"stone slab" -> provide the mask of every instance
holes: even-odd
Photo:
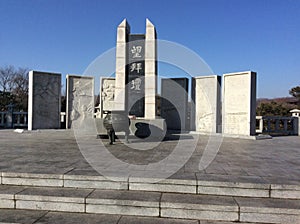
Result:
[[[121,191],[105,190],[95,190],[86,200],[87,205],[88,204],[120,205],[130,206],[147,207],[151,207],[158,208],[161,195],[160,193],[152,192],[141,192],[127,191],[119,190]]]
[[[22,187],[16,186],[12,186],[0,185],[0,208],[15,208],[15,194],[20,192],[24,190],[24,188]]]
[[[161,211],[161,217],[175,218],[186,219],[195,219],[200,220],[198,219],[209,220],[214,220],[219,221],[217,220],[234,221],[238,221],[239,217],[237,212],[226,212],[218,211],[200,210],[182,209],[178,209],[162,208]]]
[[[298,215],[282,214],[273,214],[247,213],[241,213],[240,216],[240,220],[244,222],[267,223],[274,223],[283,224],[281,223],[287,224],[291,224],[300,223],[300,218]]]
[[[41,129],[60,129],[61,95],[61,74],[35,71],[29,71],[29,85],[28,108],[28,130]]]
[[[268,198],[269,196],[269,191],[268,189],[264,189],[244,188],[224,187],[218,187],[202,186],[198,186],[197,191],[198,194],[214,195],[231,196],[251,197],[261,197]]]
[[[112,111],[114,108],[115,90],[115,78],[106,78],[102,77],[100,86],[101,86],[100,94],[100,98],[101,102],[100,101],[101,111],[101,118],[103,118],[103,112],[108,111]]]
[[[32,188],[28,188],[14,196],[17,201],[20,200],[41,201],[58,202],[81,203],[85,203],[85,198],[94,190],[88,189],[83,189],[61,188],[53,188],[39,187],[36,187]]]
[[[0,209],[0,223],[3,224],[26,224],[33,223],[45,215],[46,215],[47,212],[45,211],[33,211],[25,210],[5,209]]]
[[[129,186],[129,190],[149,191],[160,192],[164,192],[183,193],[191,193],[195,194],[197,190],[196,189],[196,184],[195,186],[185,185],[170,184],[166,184],[152,183],[154,184],[148,183],[130,183]]]
[[[81,213],[85,212],[85,204],[81,203],[60,202],[44,201],[39,201],[21,200],[17,200],[16,203],[16,208],[19,209],[38,210],[54,211],[67,212],[81,212]]]
[[[300,200],[276,199],[249,198],[235,198],[235,199],[239,205],[240,209],[240,221],[249,222],[277,223],[298,223],[300,220]]]
[[[195,220],[188,220],[170,219],[163,218],[147,217],[138,217],[126,216],[122,216],[118,223],[119,224],[142,224],[140,223],[147,224],[199,224],[199,221]]]
[[[236,224],[237,222],[233,222],[223,221],[214,221],[204,220],[200,220],[200,224]],[[242,224],[255,224],[253,223],[246,222],[248,223],[243,222],[239,222],[237,223]]]
[[[97,190],[95,190],[86,200],[86,213],[99,213],[112,214],[129,215],[152,216],[159,216],[159,202],[161,194],[152,192],[143,192],[121,191]]]
[[[65,177],[64,178],[64,187],[87,188],[100,189],[104,189],[127,190],[128,188],[128,182],[127,178],[123,177],[105,177],[96,172],[94,172],[94,173],[89,170],[85,171],[86,170],[74,170],[63,176]]]
[[[103,181],[87,180],[65,180],[64,183],[64,187],[81,188],[103,189],[125,190],[129,189],[128,188],[128,183],[124,182]]]
[[[223,134],[236,135],[254,136],[256,132],[256,72],[247,71],[243,72],[224,74],[223,79],[223,96],[222,107],[223,113],[222,120]]]
[[[58,188],[43,188],[28,188],[21,192],[15,195],[16,204],[16,208],[19,209],[47,210],[51,211],[74,212],[85,212],[85,199],[93,190],[76,189]]]
[[[15,198],[15,194],[16,194],[23,191],[26,188],[18,186],[14,186],[0,185],[0,199],[7,199],[14,200]]]
[[[86,212],[89,213],[111,214],[125,215],[142,216],[151,216],[158,217],[159,215],[159,208],[149,207],[129,206],[119,205],[115,205],[87,204],[86,207]]]
[[[291,181],[289,181],[284,184],[282,184],[282,180],[280,183],[280,180],[272,178],[267,178],[267,181],[269,181],[272,183],[271,186],[271,190],[270,197],[273,198],[279,198],[296,199],[300,199],[300,185],[297,180]]]
[[[67,90],[66,95],[67,93],[66,100],[66,127],[71,128],[73,124],[81,125],[82,128],[81,123],[87,119],[94,119],[94,77],[85,76],[71,75],[67,75],[66,80]]]
[[[53,174],[37,173],[23,173],[7,172],[2,172],[2,176],[4,177],[25,178],[30,178],[47,179],[63,179],[63,174]]]
[[[19,177],[21,178],[7,177],[3,177],[3,184],[11,185],[30,186],[37,186],[56,187],[62,187],[63,185],[63,180],[53,179],[47,179],[29,178],[25,178]]]
[[[50,212],[38,220],[35,224],[85,224],[117,224],[120,217],[119,215],[115,215],[95,214],[91,214],[71,213],[51,212]]]
[[[19,173],[7,172],[3,172],[2,175],[2,184],[10,185],[29,186],[35,186],[58,187],[62,187],[63,185],[63,175],[61,174],[48,174],[28,173]]]
[[[129,189],[132,190],[150,191],[163,192],[185,193],[191,193],[195,194],[196,192],[196,184],[197,184],[195,175],[193,174],[187,175],[189,174],[184,174],[186,175],[179,175],[171,177],[167,179],[163,179],[163,180],[155,178],[130,177],[129,180]]]
[[[270,185],[263,179],[259,177],[255,176],[241,176],[219,175],[197,174],[197,184],[198,194],[222,195],[229,196],[233,196],[256,197],[269,197],[270,193]]]
[[[298,190],[291,190],[293,189],[289,190],[285,189],[281,190],[280,189],[276,190],[272,190],[271,188],[271,192],[270,197],[273,198],[278,198],[295,199],[300,199],[300,191]]]
[[[167,125],[167,129],[174,130],[189,130],[189,124],[187,123],[188,111],[188,78],[169,78],[167,79],[161,79],[161,117],[165,119]]]
[[[192,114],[195,113],[195,119],[190,122],[194,122],[195,129],[192,129],[200,133],[221,133],[221,96],[220,91],[221,81],[221,77],[216,75],[210,76],[201,76],[193,78],[192,98],[194,103],[195,111],[192,110]]]
[[[215,196],[201,195],[183,194],[179,194],[163,193],[161,201],[161,208],[181,209],[202,210],[207,211],[207,210],[211,211],[232,212],[238,212],[238,206],[234,199],[231,197]]]

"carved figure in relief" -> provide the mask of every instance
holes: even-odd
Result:
[[[114,101],[115,87],[112,83],[109,83],[109,82],[105,80],[103,84],[102,91],[102,100],[105,101]]]

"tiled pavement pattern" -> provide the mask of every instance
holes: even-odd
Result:
[[[0,223],[15,223],[6,219],[25,216],[30,219],[32,213],[33,219],[25,223],[74,223],[82,217],[94,223],[98,223],[95,217],[101,217],[109,223],[129,223],[211,223],[202,220],[220,220],[263,223],[300,223],[300,201],[294,199],[300,199],[299,167],[300,161],[300,138],[295,136],[278,138],[257,141],[225,138],[216,157],[210,166],[203,171],[198,171],[198,163],[208,139],[206,136],[201,136],[194,154],[186,164],[173,176],[157,183],[152,183],[149,179],[141,177],[123,177],[119,176],[116,182],[95,172],[84,159],[79,150],[72,132],[59,130],[55,131],[38,131],[19,134],[14,133],[10,130],[1,130],[0,135],[0,169],[1,173],[0,178],[2,185],[0,189],[0,208],[15,208],[19,210],[0,210]],[[168,156],[177,143],[173,136],[168,138],[155,149],[140,152],[129,148],[119,142],[115,145],[107,147],[110,152],[119,159],[134,164],[145,164],[157,161]],[[26,209],[73,212],[77,214],[64,213],[29,211],[19,209]],[[111,215],[79,214],[84,213],[103,213]],[[184,141],[189,141],[189,136],[185,136]],[[60,218],[67,221],[63,222],[56,221]],[[154,216],[149,218],[137,216]],[[125,215],[135,215],[131,217]]]

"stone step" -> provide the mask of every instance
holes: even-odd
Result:
[[[0,209],[0,224],[27,224],[31,223],[40,224],[80,224],[84,223],[95,224],[235,224],[236,222],[201,221],[195,220],[176,219],[166,218],[153,217],[133,216],[122,216],[118,215],[98,214],[74,213],[56,212],[40,211],[12,209]]]
[[[300,200],[266,198],[240,197],[175,193],[166,193],[142,191],[116,190],[82,189],[54,187],[28,187],[0,185],[0,208],[11,209],[21,209],[40,211],[69,212],[87,214],[102,214],[126,216],[139,216],[163,218],[218,221],[237,222],[272,223],[300,223]]]
[[[282,198],[291,199],[300,199],[300,182],[292,182],[283,184],[275,180],[262,178],[255,176],[234,176],[226,175],[192,174],[176,175],[163,180],[153,178],[133,177],[104,177],[95,172],[81,170],[77,171],[75,170],[64,174],[47,174],[25,173],[2,172],[0,178],[1,184],[7,185],[28,186],[40,187],[44,186],[48,187],[83,188],[96,189],[119,190],[146,191],[199,194],[212,195],[246,197]]]

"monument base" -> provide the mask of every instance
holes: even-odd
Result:
[[[144,138],[149,137],[160,138],[165,136],[167,128],[166,126],[165,119],[160,118],[152,119],[146,119],[140,118],[142,119],[137,119],[131,120],[130,129],[130,133],[131,135],[135,135],[137,137]],[[97,135],[107,135],[107,132],[103,124],[103,122],[104,118],[95,118],[95,122],[97,131]]]

